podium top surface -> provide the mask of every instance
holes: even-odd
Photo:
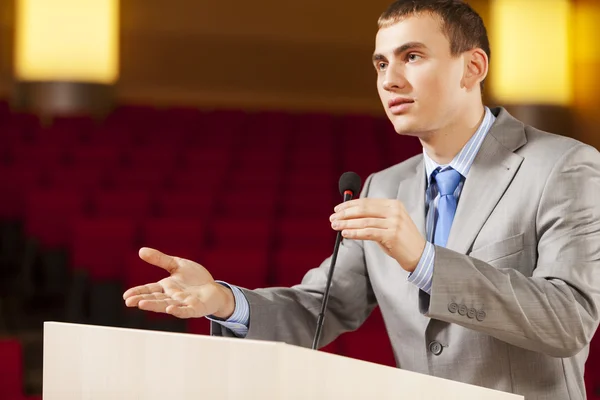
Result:
[[[453,381],[278,342],[217,337],[189,334],[53,322],[44,322],[44,371],[43,394],[45,400],[67,400],[119,398],[153,400],[177,399],[181,400],[214,399],[376,399],[396,399],[403,398],[429,400],[516,400],[524,397]]]

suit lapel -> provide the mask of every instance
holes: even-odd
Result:
[[[398,188],[397,199],[403,203],[408,213],[424,238],[426,238],[425,213],[425,170],[422,157],[417,163],[413,174],[408,178],[401,181]]]
[[[466,178],[448,240],[447,248],[463,254],[466,254],[489,216],[509,186],[523,159],[522,157],[513,152],[526,143],[526,139],[523,124],[511,116],[503,109],[499,109],[496,122],[484,140],[469,172]]]

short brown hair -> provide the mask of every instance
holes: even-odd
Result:
[[[457,56],[466,51],[476,48],[481,48],[490,59],[491,55],[489,42],[486,29],[482,19],[477,12],[473,10],[471,6],[462,0],[395,0],[380,17],[378,21],[379,29],[388,27],[408,17],[423,13],[428,13],[438,16],[442,22],[441,29],[450,42],[450,52],[452,56]],[[482,92],[484,87],[484,80],[480,85]]]

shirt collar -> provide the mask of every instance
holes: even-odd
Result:
[[[431,175],[439,166],[443,170],[449,167],[459,172],[464,177],[466,177],[471,167],[480,147],[496,118],[488,107],[485,107],[485,114],[483,120],[477,130],[461,150],[448,165],[441,165],[437,163],[427,155],[425,149],[423,149],[424,163],[429,184],[431,179]]]

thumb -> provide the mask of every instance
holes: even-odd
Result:
[[[139,257],[148,263],[166,270],[170,275],[176,272],[179,266],[178,265],[175,257],[165,254],[157,250],[150,248],[144,247],[139,250]]]

